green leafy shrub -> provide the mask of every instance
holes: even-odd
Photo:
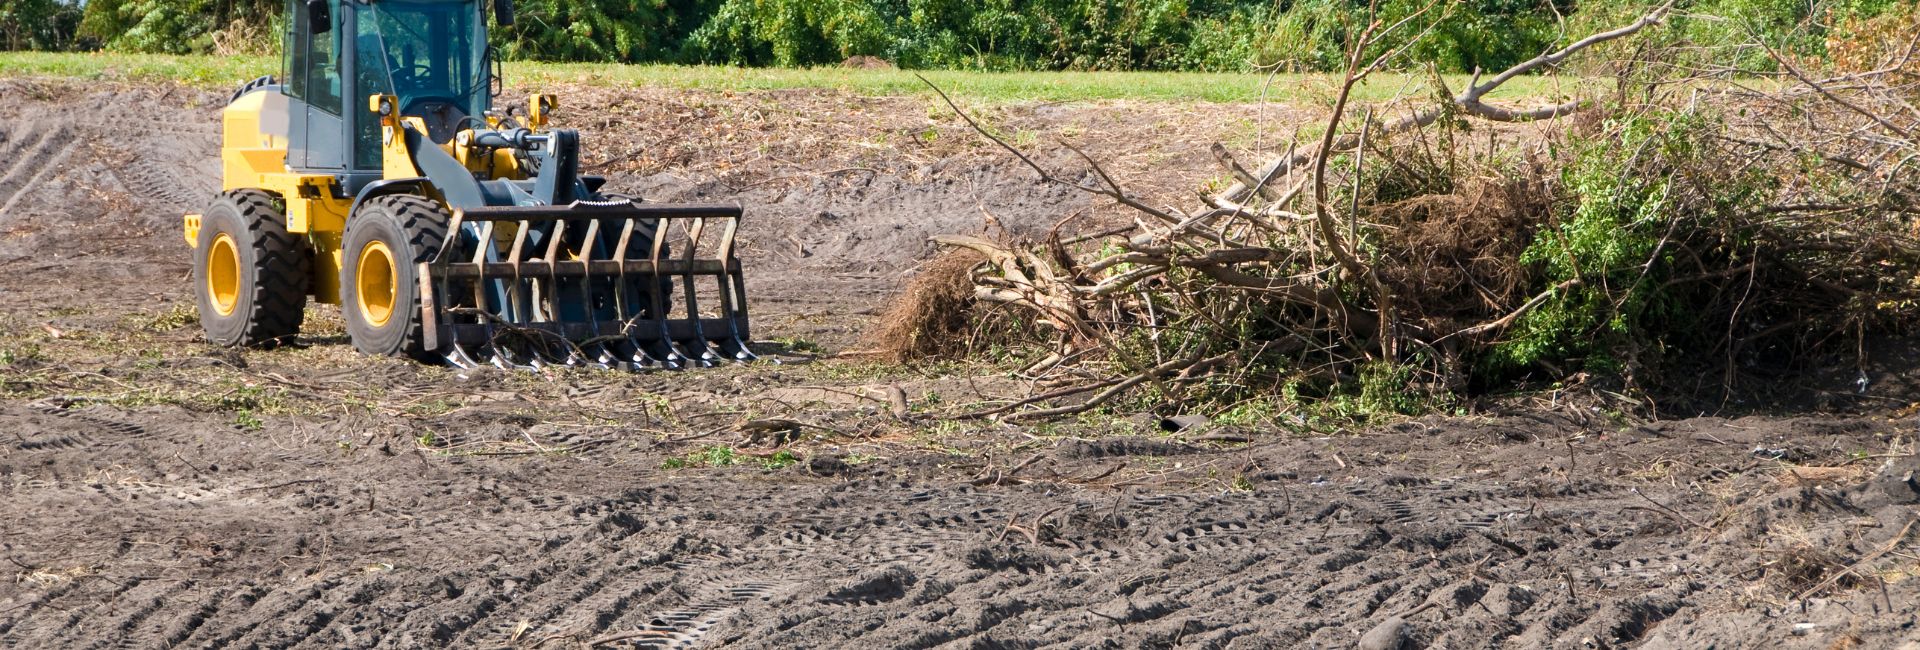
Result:
[[[711,15],[716,4],[715,0],[518,0],[515,25],[494,28],[491,39],[509,59],[596,62],[643,62],[676,60],[688,36]]]

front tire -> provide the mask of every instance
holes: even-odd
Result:
[[[348,333],[356,349],[367,354],[383,356],[405,356],[429,362],[434,351],[425,349],[421,313],[419,264],[431,261],[440,251],[450,216],[438,203],[408,194],[369,198],[349,217],[342,245],[344,256],[341,272],[342,311]]]
[[[310,251],[304,239],[287,232],[285,218],[270,192],[248,189],[221,193],[202,216],[193,271],[199,313],[207,341],[220,346],[273,347],[290,341],[300,331],[310,279]]]
[[[643,283],[629,281],[623,299],[629,306],[628,313],[617,314],[619,319],[642,318],[663,319],[672,314],[674,277],[661,276],[653,293],[649,293]],[[655,238],[665,236],[663,220],[643,220],[637,224],[636,235],[629,242],[626,258],[630,260],[649,260]],[[627,200],[637,204],[642,203],[641,199],[624,194],[614,193],[602,193],[602,200]],[[597,289],[595,296],[609,296],[613,294],[611,285]],[[654,313],[652,298],[656,294],[660,297],[662,313]],[[670,246],[662,245],[662,260],[672,259]],[[621,224],[624,220],[612,219],[608,223]],[[613,241],[617,243],[618,237],[612,237]],[[603,308],[611,310],[610,305]]]

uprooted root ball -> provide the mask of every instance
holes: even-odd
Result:
[[[978,253],[968,250],[953,250],[941,254],[926,264],[882,317],[873,335],[877,347],[885,357],[895,361],[905,361],[966,353],[972,336],[974,293],[973,271],[985,258]]]

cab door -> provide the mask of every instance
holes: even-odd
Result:
[[[315,16],[303,0],[289,2],[290,28],[287,51],[286,94],[295,101],[290,104],[290,133],[288,165],[297,170],[324,173],[345,170],[347,141],[343,113],[342,64],[343,14],[340,0],[320,0],[327,7],[324,16]]]

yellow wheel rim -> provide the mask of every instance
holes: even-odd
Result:
[[[218,233],[207,250],[207,288],[212,308],[222,316],[231,316],[236,309],[240,293],[240,262],[237,245],[229,233]]]
[[[376,327],[384,327],[392,317],[394,305],[397,300],[397,286],[395,282],[395,266],[393,254],[383,241],[371,241],[363,247],[358,257],[355,279],[356,301],[361,314],[366,322]]]

